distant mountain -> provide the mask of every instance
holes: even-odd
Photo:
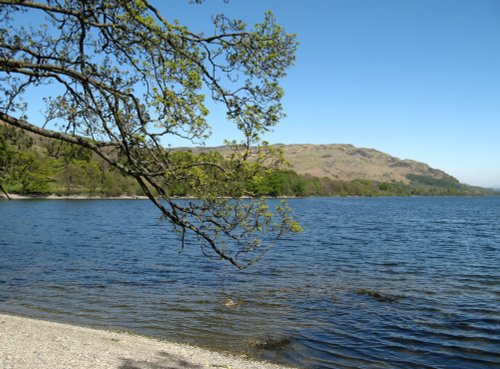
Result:
[[[291,145],[275,145],[282,149],[285,157],[293,170],[302,175],[309,175],[317,177],[326,177],[337,180],[348,181],[359,179],[371,180],[381,182],[398,182],[408,184],[414,182],[416,178],[427,178],[443,181],[459,183],[455,178],[440,170],[432,168],[426,164],[411,160],[402,160],[374,149],[360,148],[347,144],[331,144],[325,145],[303,144],[293,144]]]

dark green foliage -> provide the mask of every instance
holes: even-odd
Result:
[[[452,177],[440,178],[436,178],[429,176],[412,174],[408,174],[407,177],[413,185],[417,187],[421,186],[425,187],[442,188],[460,190],[464,187],[459,181]]]
[[[296,173],[290,170],[282,170],[277,169],[270,171],[263,176],[255,176],[247,185],[247,191],[257,196],[271,196],[275,197],[280,196],[305,196],[305,184],[303,179]]]
[[[0,124],[0,182],[6,191],[23,195],[34,194],[47,194],[51,193],[68,195],[79,194],[98,196],[142,195],[142,191],[133,179],[125,177],[89,150],[68,143],[40,138],[39,144],[34,144],[34,138],[22,131]]]
[[[436,179],[431,177],[425,178],[427,182],[422,181],[418,182],[413,181],[409,184],[398,182],[379,182],[371,180],[363,180],[359,179],[350,181],[341,181],[328,178],[320,178],[309,176],[302,176],[301,179],[306,196],[363,196],[367,197],[374,196],[414,196],[419,195],[423,196],[436,195],[473,195],[490,194],[491,192],[484,189],[476,188],[461,184],[453,178],[449,179]],[[413,179],[424,177],[415,175]]]

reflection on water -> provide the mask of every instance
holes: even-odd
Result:
[[[177,238],[159,219],[148,201],[0,201],[0,311],[61,321],[130,330],[167,339],[245,353],[306,368],[500,368],[500,198],[436,198],[299,199],[289,201],[306,232],[282,242],[257,265],[249,270],[237,271],[232,266],[203,259],[194,243],[180,255]]]

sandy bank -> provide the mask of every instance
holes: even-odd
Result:
[[[147,196],[128,196],[124,195],[115,197],[89,196],[85,195],[58,195],[54,194],[48,195],[27,195],[9,194],[10,199],[15,200],[28,200],[32,199],[65,200],[115,200],[113,199],[122,200],[126,200],[147,199]],[[5,194],[0,193],[0,199],[7,199]]]
[[[276,369],[285,367],[272,364],[250,361],[240,357],[222,354],[191,346],[166,342],[131,334],[106,331],[0,314],[0,369],[7,369],[125,369],[190,369],[213,368],[238,369]]]

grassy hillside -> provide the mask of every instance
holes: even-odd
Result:
[[[283,150],[285,158],[289,161],[291,168],[299,174],[330,178],[335,180],[350,181],[358,179],[382,182],[398,182],[410,185],[416,177],[411,178],[408,176],[420,176],[457,183],[458,181],[441,170],[434,169],[425,164],[410,160],[402,160],[373,149],[360,148],[350,145],[341,144],[319,145],[276,145]]]

